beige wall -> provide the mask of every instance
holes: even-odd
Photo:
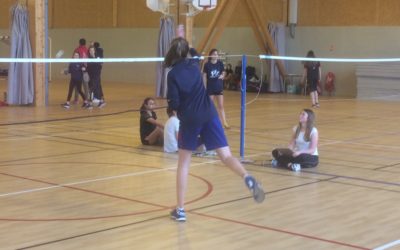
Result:
[[[350,58],[367,58],[400,57],[400,28],[396,27],[297,27],[294,40],[287,35],[287,55],[304,57],[309,49],[313,49],[318,57]],[[54,29],[50,31],[52,42],[52,55],[62,48],[66,52],[65,57],[70,56],[79,38],[85,37],[89,40],[99,40],[104,49],[106,57],[152,57],[156,56],[158,29]],[[117,81],[126,82],[155,84],[155,63],[111,63],[104,66],[103,77],[104,82],[113,82]],[[230,55],[239,55],[243,54],[256,55],[261,53],[257,46],[251,28],[227,28],[224,33],[217,47]],[[351,97],[356,96],[356,82],[355,71],[356,63],[322,63],[324,74],[330,70],[337,75],[337,95]],[[52,79],[63,79],[67,81],[68,77],[59,73],[66,64],[52,64]],[[302,67],[299,62],[289,62],[288,73],[302,73]],[[198,43],[206,29],[195,29],[194,36],[194,44]],[[0,57],[8,57],[9,47],[1,42],[0,51]],[[258,60],[249,59],[249,64],[255,65],[260,73]],[[229,58],[229,62],[235,65],[240,57]],[[6,34],[8,30],[0,30],[0,34]]]
[[[383,58],[400,57],[400,27],[297,27],[294,39],[288,37],[287,44],[287,49],[288,55],[295,56],[305,56],[308,50],[313,49],[317,57],[342,58]],[[329,71],[335,72],[337,79],[336,85],[337,89],[337,95],[353,97],[356,96],[356,88],[355,63],[328,63],[324,62],[322,66],[324,74]],[[291,62],[288,72],[293,73],[298,73],[302,71],[302,64]]]
[[[66,52],[64,57],[70,57],[75,47],[77,46],[79,38],[84,37],[88,41],[92,40],[99,41],[105,52],[105,57],[127,58],[134,57],[157,57],[157,49],[158,29],[149,29],[54,29],[49,32],[52,42],[52,55],[54,56],[56,52],[62,49]],[[155,81],[155,63],[106,63],[103,68],[103,74],[102,79],[105,81],[115,81],[153,84]],[[246,28],[238,28],[232,29],[228,28],[224,33],[223,37],[217,47],[230,54],[253,54],[255,55],[260,53],[253,38],[253,34],[251,30]],[[68,77],[60,74],[62,68],[67,66],[64,64],[52,64],[52,79],[68,79]],[[195,29],[194,34],[194,44],[198,43],[206,29]],[[236,62],[240,58],[234,59],[232,57],[231,61]]]
[[[313,49],[319,57],[398,57],[400,35],[398,25],[400,25],[400,0],[299,0],[299,15],[295,38],[287,38],[287,54],[294,56],[304,56],[309,49]],[[155,13],[146,8],[144,0],[49,0],[50,30],[50,36],[52,40],[52,52],[53,56],[59,49],[66,50],[66,56],[70,56],[80,37],[100,41],[105,50],[106,57],[152,57],[156,55],[158,28],[160,13]],[[229,54],[251,54],[255,55],[260,53],[249,25],[249,17],[242,5],[245,1],[241,1],[228,25],[217,47]],[[155,83],[155,63],[117,64],[105,64],[103,75],[104,81],[120,81],[136,83]],[[323,72],[332,71],[337,75],[337,94],[341,96],[356,96],[355,64],[346,63],[323,63]],[[255,0],[258,4],[263,20],[281,21],[285,22],[287,0]],[[198,43],[215,11],[201,13],[195,17],[194,44]],[[0,34],[8,34],[8,6],[15,2],[14,0],[0,0],[0,28]],[[66,65],[52,64],[52,79],[68,79],[58,73]],[[288,73],[298,73],[302,71],[300,63],[291,62],[288,69]],[[0,47],[0,57],[8,57],[9,47],[1,42]],[[229,58],[231,64],[236,64],[238,58]],[[258,61],[254,61],[250,64],[256,65]]]

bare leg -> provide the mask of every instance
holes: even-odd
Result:
[[[216,150],[218,155],[220,159],[224,164],[226,166],[230,168],[235,173],[243,178],[247,175],[248,175],[247,171],[245,169],[238,159],[232,156],[229,146],[221,148],[220,148]]]
[[[218,111],[221,121],[223,124],[225,128],[229,128],[229,126],[226,120],[226,117],[224,109],[224,99],[223,95],[217,95],[216,97],[217,101],[217,105]]]
[[[251,191],[254,199],[256,202],[261,203],[265,198],[265,194],[261,186],[256,180],[253,176],[249,175],[246,170],[237,158],[233,157],[230,150],[228,146],[226,147],[220,148],[216,150],[222,162],[234,172],[243,178],[246,185]]]
[[[163,129],[156,127],[156,129],[154,129],[152,133],[148,135],[145,139],[151,145],[153,145],[157,143],[158,142],[163,140]]]
[[[184,201],[185,195],[187,188],[187,180],[191,159],[192,151],[185,150],[181,149],[179,149],[178,154],[178,162],[177,177],[176,181],[177,193],[177,204],[179,208],[183,208],[184,206]]]
[[[319,95],[317,90],[316,92],[315,90],[314,95],[314,99],[315,103],[317,106],[318,107],[319,107],[319,103],[318,96]]]
[[[316,103],[315,104],[314,92],[310,92],[310,97],[312,102],[312,106],[314,107]]]

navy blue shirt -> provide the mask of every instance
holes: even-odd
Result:
[[[219,78],[223,72],[224,70],[224,66],[223,64],[219,59],[215,64],[211,62],[207,62],[204,66],[203,72],[206,73],[207,77],[207,93],[211,95],[214,93],[218,93],[223,91],[223,80]]]
[[[102,64],[101,63],[93,62],[89,62],[91,63],[87,63],[87,71],[89,75],[91,80],[94,80],[100,78],[102,68]],[[90,57],[88,58],[92,58],[94,57]]]
[[[215,107],[207,93],[203,83],[201,71],[199,69],[198,65],[191,60],[185,59],[175,64],[169,72],[167,78],[168,89],[167,94],[168,104],[172,109],[177,111],[178,118],[182,124],[188,124],[198,126],[206,122],[215,117],[218,117]]]
[[[69,66],[68,71],[71,75],[71,79],[75,81],[82,81],[83,79],[83,74],[82,69],[83,65],[80,63],[70,63]]]

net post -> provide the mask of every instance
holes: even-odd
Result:
[[[246,87],[247,82],[246,75],[247,59],[246,55],[242,55],[242,59],[241,82],[241,116],[240,137],[240,156],[243,161],[244,157],[244,148],[245,138],[244,135],[245,127],[246,99],[246,91],[247,85]]]

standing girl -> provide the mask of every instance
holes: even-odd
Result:
[[[312,103],[312,107],[320,107],[318,99],[318,84],[320,83],[321,79],[321,67],[320,62],[316,61],[305,61],[304,64],[304,70],[302,80],[303,84],[306,77],[307,79],[307,85],[309,86],[310,90],[310,96]],[[308,52],[306,57],[311,58],[315,58],[315,54],[312,50],[308,51]]]
[[[65,108],[68,109],[70,108],[70,102],[72,95],[73,90],[76,89],[76,90],[82,98],[84,102],[82,106],[84,108],[91,108],[91,106],[87,99],[85,94],[82,91],[83,71],[87,70],[86,69],[82,63],[70,63],[68,69],[69,70],[65,73],[70,73],[71,75],[67,99],[67,102],[61,105]],[[74,52],[73,58],[76,58],[74,59],[80,58],[80,57],[78,52]]]
[[[288,148],[283,148],[275,149],[271,152],[274,158],[271,163],[273,167],[286,167],[294,171],[299,171],[303,168],[317,167],[319,161],[317,145],[318,145],[318,131],[314,124],[315,118],[314,112],[309,109],[304,109],[300,114],[299,121],[298,125],[293,128],[293,134],[290,142]]]
[[[224,65],[221,60],[218,59],[219,55],[217,49],[212,49],[209,54],[208,62],[204,65],[203,74],[203,80],[206,85],[207,93],[210,97],[212,101],[217,100],[217,105],[219,116],[225,128],[229,128],[226,118],[224,109],[223,90],[223,81],[225,76],[225,72]]]
[[[240,162],[232,155],[225,136],[223,128],[214,105],[208,95],[204,86],[199,68],[190,60],[186,58],[189,50],[188,42],[183,38],[177,38],[172,41],[171,46],[165,58],[165,67],[172,67],[167,77],[168,91],[167,93],[168,105],[172,110],[177,111],[178,118],[180,121],[180,125],[178,141],[178,147],[177,190],[177,207],[171,211],[170,215],[173,220],[180,221],[186,221],[186,215],[184,209],[184,198],[187,188],[187,182],[192,153],[198,147],[198,137],[200,136],[208,150],[215,150],[223,163],[243,179],[245,183],[252,193],[254,200],[261,203],[265,198],[265,194],[260,184],[250,175],[247,172]]]
[[[101,108],[105,106],[107,104],[105,103],[100,78],[101,80],[101,75],[102,63],[98,62],[89,62],[91,63],[87,63],[87,71],[89,75],[89,83],[90,95],[91,97],[93,92],[93,97],[99,100],[98,107]],[[97,56],[95,47],[91,46],[90,48],[89,46],[89,58],[99,58],[101,57]]]
[[[141,141],[143,145],[158,145],[163,146],[163,131],[164,125],[157,121],[157,116],[154,111],[155,105],[155,101],[152,97],[148,97],[144,100],[140,110],[140,135]]]

